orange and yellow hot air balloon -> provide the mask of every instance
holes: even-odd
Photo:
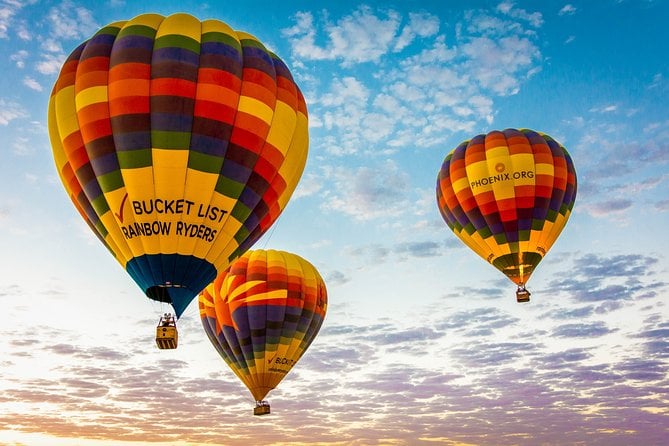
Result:
[[[556,240],[570,216],[575,201],[577,186],[576,174],[572,160],[566,149],[548,135],[525,129],[508,129],[479,135],[462,143],[447,155],[438,174],[436,192],[438,207],[447,225],[465,244],[518,285],[517,298],[522,302],[530,299],[525,286],[532,273]]]
[[[269,414],[269,405],[263,400],[269,391],[275,388],[295,365],[314,340],[320,329],[327,311],[327,292],[324,281],[314,266],[298,255],[278,250],[251,250],[233,262],[227,271],[222,272],[199,296],[199,307],[203,327],[214,347],[232,370],[247,387],[256,401],[255,415]]]
[[[220,20],[199,20],[187,14],[170,15],[144,14],[129,20],[108,24],[72,52],[64,64],[52,92],[48,112],[49,131],[55,163],[65,189],[84,220],[150,299],[170,303],[179,317],[193,298],[267,231],[285,207],[303,172],[308,150],[308,128],[306,102],[285,64],[252,35],[234,30]]]

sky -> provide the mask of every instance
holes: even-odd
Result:
[[[669,45],[666,32],[669,2],[662,0],[432,1],[242,2],[160,1],[0,0],[0,304],[0,444],[7,445],[524,445],[661,445],[669,438],[669,142]],[[83,223],[65,193],[55,169],[46,127],[48,97],[66,55],[103,25],[147,12],[187,12],[201,19],[216,18],[255,36],[285,61],[308,101],[310,146],[305,172],[285,212],[254,248],[281,249],[299,254],[317,267],[328,286],[329,308],[322,330],[303,358],[269,397],[272,415],[253,417],[253,399],[215,351],[203,332],[195,300],[179,320],[179,349],[158,351],[153,340],[155,325],[165,308],[147,298]],[[455,146],[475,135],[505,128],[529,128],[547,133],[568,148],[578,175],[578,195],[569,223],[528,282],[533,301],[517,304],[514,284],[462,244],[441,219],[435,199],[436,176],[444,158]]]

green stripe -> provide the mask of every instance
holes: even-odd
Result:
[[[533,218],[531,229],[535,231],[539,231],[543,229],[545,221],[546,220],[534,219]]]
[[[107,243],[104,240],[108,234],[108,232],[106,228],[100,220],[94,225],[96,232],[102,237],[102,240],[105,245],[114,255],[116,258],[116,255],[111,249]]]
[[[101,195],[91,201],[91,205],[98,216],[102,216],[103,215],[110,210],[110,209],[104,195]]]
[[[253,47],[258,48],[266,52],[267,54],[267,50],[263,44],[256,40],[252,39],[240,39],[240,40],[242,47]]]
[[[119,166],[124,169],[138,168],[147,167],[152,165],[152,156],[151,149],[138,149],[140,150],[124,151],[117,151],[117,157],[119,162]]]
[[[196,54],[200,54],[200,43],[197,41],[189,37],[181,35],[170,34],[168,35],[162,36],[155,40],[154,47],[154,51],[157,49],[174,47],[187,49],[191,51]]]
[[[216,42],[225,44],[234,48],[241,52],[241,46],[238,40],[228,34],[220,32],[208,32],[202,35],[202,43],[209,42]]]
[[[251,214],[252,210],[242,203],[239,200],[235,205],[230,214],[236,219],[241,222],[245,222],[250,214]]]
[[[120,170],[116,170],[114,171],[97,177],[97,180],[100,186],[102,191],[106,193],[111,191],[116,190],[124,186],[123,179]]]
[[[152,144],[157,148],[166,149],[190,149],[190,132],[160,131],[156,130],[152,130],[151,133]]]
[[[120,32],[118,36],[119,38],[125,36],[141,36],[153,39],[155,38],[156,32],[157,30],[148,26],[136,24],[137,25],[132,25],[124,27]]]
[[[240,197],[240,196],[246,185],[232,180],[222,175],[220,175],[215,188],[216,192],[220,193],[228,197],[236,199]]]
[[[188,161],[188,166],[189,168],[203,172],[218,174],[220,172],[223,162],[223,158],[219,156],[215,156],[201,153],[191,150]]]

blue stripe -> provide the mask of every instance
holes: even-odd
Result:
[[[195,297],[210,283],[215,279],[217,273],[214,265],[207,261],[190,255],[170,254],[156,254],[152,255],[144,255],[133,258],[126,264],[126,271],[150,299],[170,303],[175,311],[177,318],[181,315]]]

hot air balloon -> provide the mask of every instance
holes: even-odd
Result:
[[[327,308],[327,291],[323,280],[314,266],[298,255],[278,250],[250,250],[237,259],[209,285],[203,291],[199,297],[200,316],[205,332],[219,354],[249,390],[256,402],[254,415],[269,414],[270,406],[264,399],[268,392],[276,387],[299,360],[316,337],[323,322]]]
[[[462,143],[447,155],[438,174],[436,192],[438,207],[447,225],[465,244],[518,285],[516,297],[519,302],[528,302],[530,296],[526,283],[537,266],[557,239],[570,216],[575,201],[577,185],[576,174],[572,160],[566,149],[548,135],[527,129],[508,129],[479,135]]]
[[[284,209],[301,176],[308,152],[308,128],[306,102],[285,64],[252,35],[234,30],[219,20],[199,20],[185,13],[168,16],[144,14],[132,19],[108,24],[74,50],[65,62],[51,94],[48,111],[49,132],[57,171],[73,204],[92,230],[150,299],[171,304],[178,318],[199,292],[265,233]]]

